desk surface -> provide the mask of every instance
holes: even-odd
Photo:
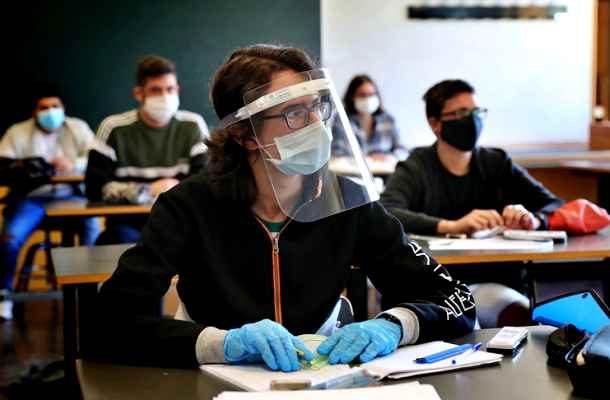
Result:
[[[152,205],[90,205],[85,198],[81,200],[65,200],[52,202],[45,206],[47,217],[93,217],[100,216],[123,215],[146,214],[150,213]]]
[[[610,160],[606,161],[598,161],[582,160],[580,161],[567,161],[559,163],[561,168],[579,171],[595,173],[600,173],[605,174],[610,173]]]
[[[109,278],[116,268],[119,257],[126,249],[133,246],[133,244],[121,244],[117,245],[110,245],[86,247],[87,246],[75,247],[59,247],[51,249],[51,254],[58,282],[61,285],[69,284],[92,283],[97,283],[102,282]]]
[[[82,175],[56,175],[52,177],[51,178],[51,182],[54,183],[79,183],[84,182],[85,177]]]
[[[572,387],[566,372],[560,369],[547,366],[545,348],[548,336],[554,329],[550,327],[531,327],[529,341],[515,358],[505,357],[500,365],[477,368],[395,381],[400,382],[415,380],[434,385],[442,400],[482,399],[505,400],[543,400],[580,399],[572,395]],[[88,400],[109,398],[118,399],[148,398],[163,399],[189,398],[210,399],[223,390],[238,390],[225,383],[197,370],[182,370],[112,365],[79,360],[77,364],[77,371],[84,399]],[[489,340],[497,330],[481,330],[454,341],[458,343]]]
[[[446,265],[455,264],[465,264],[495,262],[546,261],[558,261],[585,260],[605,258],[610,258],[610,230],[593,235],[577,236],[569,237],[568,243],[563,245],[555,245],[553,249],[533,251],[499,251],[489,250],[481,251],[477,250],[459,251],[426,251],[439,262]],[[109,278],[117,266],[118,259],[123,252],[134,244],[123,244],[87,247],[61,247],[50,249],[59,284],[70,284],[102,282]]]
[[[562,162],[578,160],[581,161],[610,161],[610,150],[590,150],[582,151],[566,150],[562,149],[554,150],[537,151],[513,151],[509,153],[513,161],[525,167],[547,166],[552,167],[560,166]]]
[[[51,182],[57,184],[63,183],[70,184],[76,184],[84,182],[84,176],[80,175],[58,175],[51,177]],[[1,198],[8,194],[10,190],[10,187],[0,185],[0,198]]]
[[[533,251],[517,250],[445,250],[441,251],[437,250],[433,251],[428,249],[424,246],[427,253],[435,258],[439,263],[446,264],[460,264],[498,262],[537,261],[535,260],[550,261],[587,260],[605,258],[610,258],[610,230],[605,230],[596,234],[579,236],[569,236],[567,244],[555,244],[552,249],[537,250]]]
[[[393,174],[396,166],[397,160],[393,159],[389,160],[377,160],[367,156],[365,159],[371,174],[376,176],[383,177]],[[356,166],[351,158],[343,157],[333,157],[329,163],[329,169],[339,175],[359,175],[360,173]]]
[[[567,161],[568,164],[574,161],[589,163],[605,163],[610,166],[610,150],[599,150],[565,149],[559,148],[557,149],[509,151],[509,154],[515,162],[527,168],[568,168],[564,165]],[[367,157],[366,161],[372,174],[378,176],[387,176],[392,174],[395,169],[395,162],[391,162],[375,160]],[[330,165],[330,169],[341,175],[353,175],[355,172],[355,168],[351,160],[341,157],[331,158]]]

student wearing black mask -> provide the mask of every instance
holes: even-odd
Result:
[[[435,85],[427,91],[423,98],[426,104],[426,113],[429,125],[438,140],[433,145],[415,149],[407,160],[398,164],[394,175],[390,178],[381,199],[384,205],[399,218],[408,232],[423,234],[468,233],[501,225],[515,229],[543,229],[547,227],[546,215],[562,204],[560,200],[532,177],[521,167],[513,163],[507,153],[500,149],[475,146],[483,129],[483,122],[488,110],[477,106],[473,87],[463,80],[445,80]]]
[[[470,233],[500,225],[513,229],[545,229],[547,225],[547,215],[562,204],[561,200],[534,179],[521,167],[515,164],[504,150],[476,146],[483,128],[483,123],[487,110],[477,105],[473,86],[462,80],[445,80],[431,87],[424,95],[428,124],[438,140],[431,146],[414,149],[406,161],[398,163],[395,173],[389,180],[381,199],[383,205],[399,219],[407,232],[422,234]],[[513,277],[512,286],[519,288],[519,277]],[[525,305],[527,300],[523,297],[520,302]],[[476,274],[479,279],[484,276]]]

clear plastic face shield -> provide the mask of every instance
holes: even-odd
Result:
[[[221,120],[221,127],[225,128],[238,122],[249,119],[265,169],[279,206],[286,215],[300,222],[311,222],[378,200],[379,196],[338,94],[326,70],[318,69],[300,73],[285,71],[276,74],[276,79],[260,87],[248,91],[244,96],[244,107]],[[349,176],[337,176],[328,168],[332,148],[335,143],[341,146],[343,154],[355,167]]]

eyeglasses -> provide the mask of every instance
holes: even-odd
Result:
[[[482,119],[486,118],[488,114],[487,108],[481,108],[477,107],[473,109],[461,109],[451,112],[441,114],[441,117],[451,117],[449,118],[445,118],[450,120],[457,119],[461,119],[471,115],[475,115]]]
[[[265,120],[270,119],[283,118],[288,128],[295,130],[305,127],[309,124],[311,114],[314,113],[321,121],[325,122],[329,120],[332,114],[332,104],[328,97],[322,97],[313,102],[310,106],[303,104],[297,104],[286,109],[279,114],[265,115],[260,117]]]

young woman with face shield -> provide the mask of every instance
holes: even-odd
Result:
[[[295,335],[317,333],[330,336],[316,351],[328,355],[331,363],[365,362],[393,351],[400,345],[462,335],[472,329],[475,312],[470,292],[405,236],[400,223],[383,209],[339,98],[327,71],[316,68],[307,54],[297,48],[257,45],[236,50],[217,71],[211,84],[211,99],[221,123],[208,140],[209,164],[206,171],[188,179],[159,197],[139,243],[121,257],[117,271],[103,286],[99,297],[104,317],[96,331],[100,338],[87,354],[94,358],[151,365],[193,367],[205,363],[264,363],[272,370],[293,371],[299,369],[297,350],[302,351],[306,360],[313,356]],[[334,311],[353,264],[362,268],[392,306],[372,320],[347,324],[337,329]],[[327,167],[334,135],[329,125],[334,116],[342,121],[350,144],[348,156],[360,167],[358,176],[336,177]],[[179,276],[178,291],[182,303],[176,320],[158,317],[158,303],[175,275]]]

